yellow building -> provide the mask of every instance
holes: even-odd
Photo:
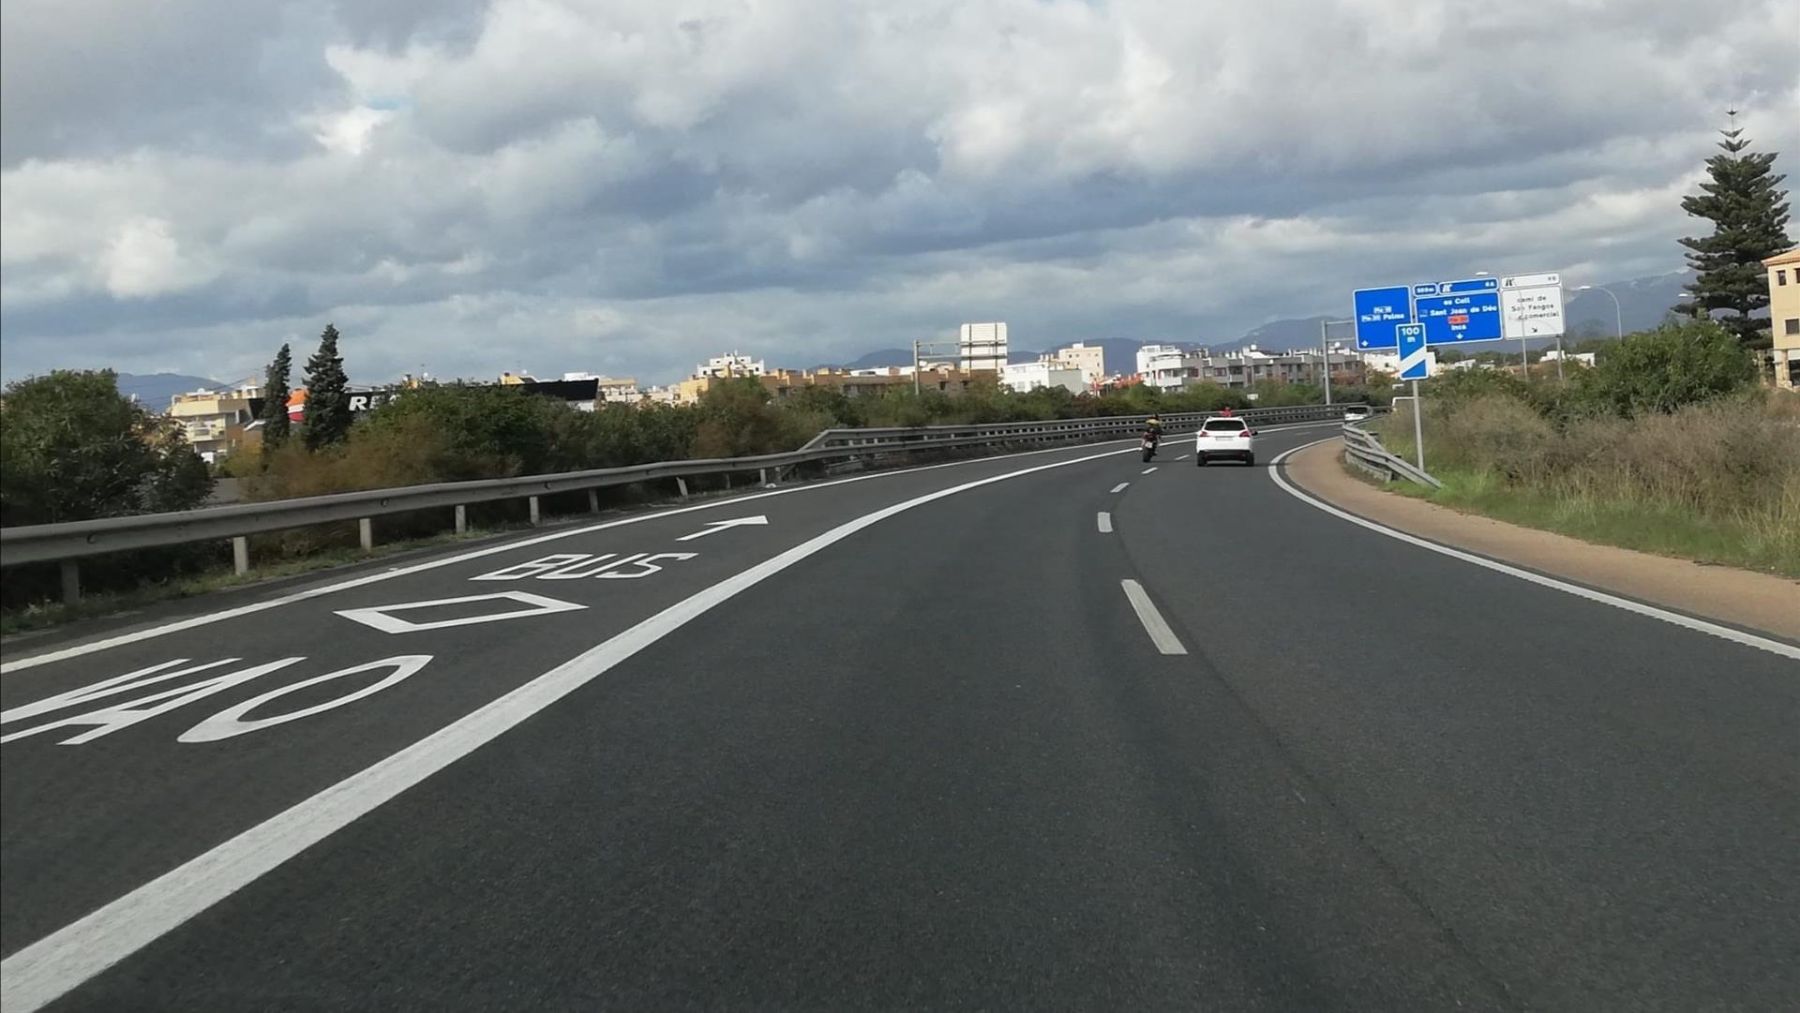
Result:
[[[189,444],[208,464],[231,452],[241,442],[245,426],[253,421],[250,404],[251,399],[262,397],[262,387],[252,383],[243,383],[228,391],[203,391],[174,395],[168,415],[181,424]]]
[[[1789,389],[1800,389],[1800,247],[1763,261],[1766,269],[1770,298],[1769,308],[1773,344],[1771,354],[1777,386]]]

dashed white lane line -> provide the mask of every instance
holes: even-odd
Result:
[[[1147,475],[1152,473],[1157,470],[1157,466],[1152,466],[1145,469],[1141,474]]]
[[[1121,585],[1139,619],[1159,652],[1165,655],[1184,655],[1188,652],[1163,618],[1139,582],[1132,579],[1123,579]]]
[[[1111,514],[1107,512],[1099,512],[1097,516],[1097,526],[1100,533],[1111,533],[1113,530]]]
[[[1188,459],[1190,455],[1186,454],[1182,454],[1175,459],[1181,461]]]
[[[1120,493],[1128,487],[1130,483],[1128,482],[1121,482],[1110,490],[1113,494]]]

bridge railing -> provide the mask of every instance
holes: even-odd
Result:
[[[599,489],[672,479],[685,498],[688,478],[754,473],[764,485],[800,465],[852,461],[868,464],[891,456],[974,448],[1102,441],[1135,435],[1149,415],[994,424],[826,430],[794,452],[731,458],[666,461],[617,468],[422,485],[73,522],[0,528],[0,568],[33,563],[60,562],[64,601],[80,599],[78,560],[110,553],[224,540],[231,541],[238,573],[249,570],[248,535],[356,520],[364,550],[374,547],[373,518],[430,509],[454,508],[456,532],[467,531],[467,505],[526,498],[532,524],[540,523],[542,496],[588,491],[590,509],[597,512]],[[1233,413],[1259,424],[1340,419],[1343,406],[1314,406],[1256,409]],[[1161,416],[1168,432],[1192,432],[1209,413],[1173,413]]]

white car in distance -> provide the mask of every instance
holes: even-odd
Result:
[[[1354,404],[1344,407],[1343,421],[1347,422],[1364,421],[1371,417],[1369,406]]]
[[[1230,417],[1216,417],[1205,419],[1197,433],[1195,455],[1197,466],[1204,466],[1212,460],[1227,459],[1243,461],[1247,465],[1255,465],[1254,444],[1255,432],[1244,419]]]

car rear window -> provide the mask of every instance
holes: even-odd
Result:
[[[1240,431],[1247,427],[1243,420],[1229,419],[1206,420],[1202,429],[1209,432]]]

